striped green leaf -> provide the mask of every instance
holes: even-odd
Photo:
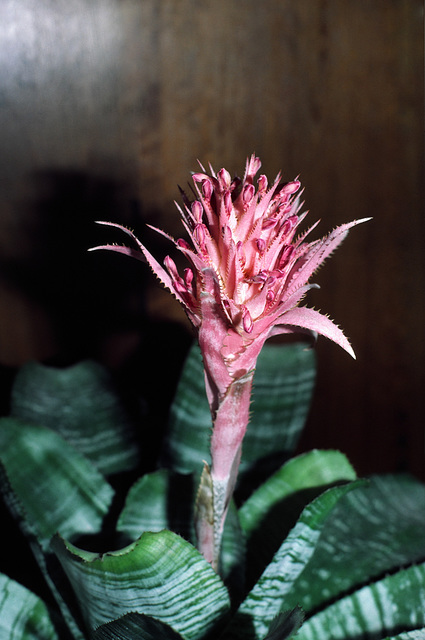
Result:
[[[425,558],[425,485],[407,476],[388,476],[371,477],[368,484],[347,495],[336,506],[323,529],[316,551],[286,600],[288,606],[300,605],[306,612],[314,610],[337,597],[387,573],[392,573],[400,567],[409,565]]]
[[[75,605],[74,596],[56,559],[51,557],[50,544],[52,537],[58,532],[71,538],[83,535],[91,536],[100,532],[113,498],[113,489],[87,459],[82,456],[58,434],[45,427],[25,423],[15,418],[2,418],[0,422],[0,488],[7,506],[27,537],[42,573],[59,605],[62,614],[75,640],[82,640],[81,619]]]
[[[17,500],[22,507],[25,519],[34,531],[41,548],[46,551],[53,536],[57,531],[64,536],[71,538],[77,535],[96,533],[100,531],[104,517],[107,513],[113,497],[113,490],[97,470],[59,435],[47,428],[23,422],[15,418],[1,418],[0,423],[0,459],[7,475],[10,486]],[[22,515],[19,511],[15,514],[20,520]],[[9,499],[9,504],[13,511],[13,501]],[[2,483],[1,488],[7,492],[7,487]]]
[[[240,473],[247,476],[254,467],[254,473],[264,479],[281,466],[283,460],[289,458],[293,453],[297,445],[308,414],[316,377],[316,368],[315,351],[302,342],[286,344],[266,343],[259,356],[254,381],[251,410],[251,418],[244,441]]]
[[[61,640],[85,640],[82,629],[83,625],[81,617],[75,603],[75,599],[65,575],[56,558],[44,550],[38,540],[39,533],[35,524],[31,522],[22,505],[10,485],[4,466],[0,463],[0,487],[4,501],[19,524],[22,531],[26,537],[43,576],[57,602],[62,615],[61,619],[68,628],[61,633]],[[32,564],[28,568],[25,556],[21,556],[20,552],[16,551],[11,558],[19,562],[21,569],[27,569],[35,579],[34,568]],[[12,549],[7,551],[12,554]]]
[[[425,640],[425,627],[420,629],[415,630],[408,632],[403,632],[395,636],[385,638],[385,640]]]
[[[23,366],[18,373],[12,390],[11,407],[11,415],[24,421],[42,425],[58,432],[67,441],[88,458],[102,473],[111,474],[132,469],[138,462],[138,452],[129,420],[115,391],[109,373],[100,365],[92,361],[83,361],[73,366],[62,368],[49,367],[32,361]]]
[[[91,640],[182,640],[181,636],[170,627],[162,622],[151,617],[135,613],[130,613],[113,622],[107,623],[98,628],[92,635]]]
[[[325,525],[337,504],[348,492],[361,486],[362,481],[358,481],[327,490],[318,497],[304,509],[297,523],[291,531],[258,581],[239,608],[224,635],[225,640],[251,640],[264,638],[273,619],[283,610],[290,609],[287,605],[287,597],[314,553]]]
[[[348,640],[352,638],[377,639],[396,634],[402,630],[406,631],[421,628],[425,623],[425,563],[397,572],[373,584],[366,586],[334,603],[305,622],[297,636],[297,640]],[[425,637],[423,629],[410,636],[411,640]],[[409,634],[404,633],[396,637],[404,640],[409,638]]]
[[[270,626],[266,638],[263,640],[285,640],[293,637],[301,626],[304,619],[304,615],[301,609],[297,607],[292,611],[280,613],[272,622]]]
[[[192,475],[181,475],[165,469],[162,469],[145,475],[132,486],[127,496],[125,504],[117,523],[117,529],[132,541],[138,539],[144,531],[158,532],[164,529],[168,529],[193,542],[194,538],[193,515],[194,498],[196,489]]]
[[[238,511],[242,528],[247,539],[247,552],[248,584],[252,586],[273,556],[306,505],[327,488],[337,483],[356,480],[356,474],[346,457],[338,451],[323,451],[313,450],[290,460],[286,463],[251,495]]]
[[[171,406],[167,436],[164,444],[163,457],[163,465],[182,473],[197,472],[200,476],[203,466],[203,459],[210,462],[209,445],[209,439],[212,425],[209,407],[206,397],[202,356],[197,342],[194,342],[186,358],[179,380],[174,400]]]
[[[198,482],[192,474],[183,475],[164,469],[145,475],[135,483],[128,493],[124,507],[118,519],[117,526],[118,531],[126,536],[132,541],[136,540],[144,531],[157,532],[167,529],[173,531],[192,543],[196,546],[196,538],[194,526],[194,503]],[[220,574],[225,583],[230,579],[232,592],[239,593],[244,583],[245,545],[236,507],[231,503],[224,530]]]
[[[168,625],[188,640],[201,638],[222,623],[229,610],[229,599],[226,588],[218,576],[191,544],[169,530],[156,533],[144,533],[138,541],[119,551],[98,555],[81,550],[59,538],[54,538],[53,547],[76,593],[83,616],[89,629],[93,631],[99,626],[117,619],[128,613],[135,612],[154,617]]]
[[[251,419],[244,441],[241,471],[247,482],[251,474],[255,474],[258,483],[281,465],[283,459],[288,458],[296,446],[307,416],[315,380],[315,358],[314,351],[307,349],[305,343],[283,344],[266,343],[259,356],[254,381]],[[203,365],[198,345],[194,344],[187,357],[170,413],[169,429],[163,464],[183,473],[202,470],[203,460],[209,460],[209,438],[211,430],[211,418],[205,392]]]
[[[246,548],[245,537],[241,528],[238,512],[233,499],[230,504],[225,523],[223,532],[219,572],[229,591],[232,602],[240,602],[244,594],[246,579]]]
[[[0,638],[7,640],[60,640],[52,621],[51,615],[43,601],[27,589],[13,580],[0,573]]]

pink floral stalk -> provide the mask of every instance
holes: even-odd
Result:
[[[217,570],[224,522],[235,484],[241,455],[241,447],[248,423],[252,382],[258,356],[266,340],[272,336],[298,332],[320,334],[334,341],[354,357],[354,353],[344,334],[331,320],[314,309],[299,305],[308,290],[316,285],[309,284],[310,277],[346,236],[350,228],[365,220],[360,220],[342,225],[320,240],[306,242],[308,231],[296,237],[297,229],[307,213],[300,213],[299,180],[281,184],[279,175],[270,187],[265,175],[260,175],[255,186],[254,178],[261,166],[259,158],[253,156],[247,160],[244,178],[232,178],[225,169],[208,174],[201,165],[202,171],[193,174],[195,200],[191,201],[183,191],[183,207],[177,205],[191,244],[183,239],[175,240],[160,230],[155,229],[174,243],[175,247],[186,256],[190,264],[180,276],[172,257],[166,256],[163,268],[130,231],[115,224],[131,236],[136,243],[137,249],[117,246],[104,247],[147,261],[160,280],[173,292],[196,329],[204,363],[206,388],[213,424],[211,443],[211,469],[205,465],[198,496],[196,523],[199,549]]]

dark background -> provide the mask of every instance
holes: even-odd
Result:
[[[373,221],[353,230],[343,246],[314,279],[322,286],[310,302],[336,320],[350,338],[359,359],[355,362],[336,346],[321,338],[318,343],[319,379],[313,407],[302,447],[337,447],[346,452],[360,473],[407,470],[424,478],[424,346],[423,85],[423,3],[419,0],[204,0],[3,0],[0,4],[0,354],[2,412],[7,411],[7,393],[17,367],[30,359],[62,363],[93,356],[108,366],[136,392],[172,387],[191,334],[179,306],[141,263],[108,253],[86,254],[87,247],[107,240],[120,242],[125,239],[92,223],[99,218],[129,224],[153,251],[164,252],[163,244],[144,227],[147,221],[179,237],[181,229],[173,202],[198,160],[241,174],[247,154],[258,153],[271,180],[281,168],[286,181],[300,174],[311,221],[322,218],[317,234],[354,219],[373,215]]]

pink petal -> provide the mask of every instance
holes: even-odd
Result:
[[[296,262],[287,280],[288,286],[288,294],[290,295],[300,286],[306,283],[312,275],[318,268],[331,254],[345,238],[352,227],[371,219],[366,218],[342,225],[333,230],[329,235],[320,240],[313,243],[299,262],[300,264]]]
[[[186,301],[176,289],[170,276],[167,272],[144,246],[129,229],[118,224],[114,223],[99,221],[98,224],[115,227],[123,231],[133,239],[138,246],[140,252],[131,248],[114,245],[106,245],[93,248],[89,250],[107,249],[133,257],[148,263],[158,278],[175,296],[180,303],[195,326],[199,326],[200,319],[193,309],[189,307]],[[154,227],[150,227],[170,240],[175,244],[174,238]]]
[[[140,247],[141,245],[140,241],[138,239],[131,230],[124,226],[117,223],[110,222],[106,221],[96,221],[96,224],[99,224],[105,226],[110,226],[116,228],[117,228],[125,233],[130,236],[135,243]],[[93,248],[97,250],[97,247]]]
[[[271,327],[279,323],[283,323],[283,319],[287,313],[298,305],[310,289],[319,288],[319,286],[315,284],[308,284],[301,287],[293,294],[288,298],[279,302],[279,292],[274,301],[271,298],[271,304],[269,309],[265,311],[264,315],[255,321],[255,326],[256,332],[263,334],[265,332]]]
[[[143,254],[138,250],[130,248],[125,246],[117,245],[100,245],[93,247],[89,248],[88,251],[107,250],[113,251],[117,253],[121,253],[130,257],[135,258],[145,263],[147,262]]]
[[[315,310],[307,307],[296,307],[286,312],[281,318],[282,322],[283,328],[295,326],[304,329],[318,333],[333,341],[340,346],[355,359],[355,354],[349,342],[339,327],[336,325],[327,317]],[[276,327],[277,331],[280,328]]]
[[[261,162],[259,158],[252,154],[250,158],[247,159],[244,178],[244,182],[252,182],[256,174],[259,170],[261,166]]]
[[[249,311],[251,316],[255,319],[259,317],[263,312],[270,297],[268,295],[270,291],[267,286],[263,286],[258,292],[258,293],[254,295],[246,302],[246,306]]]

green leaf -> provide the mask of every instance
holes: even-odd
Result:
[[[24,423],[15,418],[2,418],[0,422],[0,489],[8,507],[28,539],[35,557],[48,584],[75,639],[82,639],[80,618],[75,607],[74,597],[56,559],[49,554],[51,538],[58,532],[71,538],[85,534],[89,536],[100,532],[113,497],[113,490],[100,473],[82,456],[58,434],[44,427]]]
[[[94,463],[101,472],[109,475],[134,468],[138,460],[138,453],[129,419],[115,391],[109,373],[100,365],[92,361],[84,361],[67,368],[50,367],[32,361],[23,366],[18,373],[12,390],[11,407],[11,415],[24,421],[49,427],[60,434],[81,453]]]
[[[194,496],[196,491],[192,475],[177,474],[165,469],[162,469],[145,475],[134,484],[128,493],[125,504],[117,523],[117,529],[134,541],[145,531],[158,532],[164,529],[168,529],[191,541],[194,541],[193,512]]]
[[[255,475],[255,485],[281,465],[283,459],[288,458],[295,448],[305,422],[311,399],[315,378],[315,354],[304,343],[282,344],[266,343],[259,356],[254,380],[251,420],[244,440],[241,473],[247,484],[252,482],[251,475]],[[163,464],[183,473],[192,472],[202,473],[203,460],[209,461],[209,440],[211,429],[211,417],[205,391],[203,364],[199,347],[195,342],[187,356],[170,413],[169,430]]]
[[[94,467],[59,435],[44,427],[25,423],[15,418],[1,418],[0,423],[0,459],[3,465],[13,492],[23,509],[26,519],[34,529],[37,539],[43,550],[47,550],[51,539],[56,532],[69,538],[84,534],[93,534],[100,531],[104,517],[107,513],[113,497],[113,489]],[[19,518],[23,515],[18,512],[14,514]],[[7,492],[7,487],[3,485],[3,489]],[[9,502],[13,511],[13,502]]]
[[[57,560],[43,550],[37,538],[37,531],[35,525],[29,519],[16,495],[11,488],[4,466],[0,463],[0,487],[6,505],[17,520],[22,531],[25,536],[46,581],[60,608],[63,618],[72,634],[61,632],[61,640],[68,640],[71,636],[73,640],[85,640],[82,631],[82,621],[78,611],[75,607],[75,599],[65,575]],[[19,552],[15,552],[16,562],[26,562]]]
[[[425,640],[425,627],[420,629],[415,630],[408,632],[403,632],[395,636],[388,637],[384,640]]]
[[[154,617],[169,625],[187,639],[199,639],[222,623],[229,610],[229,600],[226,588],[218,576],[192,545],[170,531],[164,531],[159,533],[144,533],[138,541],[119,551],[98,555],[78,549],[68,542],[55,538],[53,547],[77,595],[83,616],[89,629],[93,630],[132,611]]]
[[[239,511],[240,522],[247,539],[247,565],[249,569],[248,584],[252,585],[267,565],[306,505],[327,488],[337,483],[356,480],[355,472],[345,456],[337,451],[321,451],[315,450],[292,459],[286,463],[248,498]]]
[[[281,466],[282,462],[293,454],[305,424],[310,405],[316,377],[316,366],[315,351],[302,342],[286,344],[266,343],[260,353],[254,378],[251,410],[252,414],[244,440],[242,459],[240,469],[241,481],[248,482],[251,475],[255,478],[253,484],[257,486]]]
[[[291,611],[280,613],[272,622],[265,640],[285,640],[292,637],[298,631],[302,624],[304,619],[304,614],[301,609],[298,607]]]
[[[49,612],[44,602],[29,590],[3,574],[0,574],[0,638],[10,640],[60,640]]]
[[[194,523],[194,503],[198,482],[192,474],[184,475],[162,469],[146,475],[137,481],[130,490],[116,528],[134,542],[144,532],[158,532],[166,529],[170,530],[196,545],[196,537]],[[235,597],[240,594],[244,584],[245,545],[236,508],[233,501],[230,506],[224,529],[220,570],[220,575]]]
[[[115,621],[107,623],[98,628],[92,635],[92,640],[182,640],[182,637],[170,627],[162,622],[151,617],[135,613],[130,613]]]
[[[194,342],[187,356],[181,373],[174,400],[170,409],[170,416],[163,454],[163,465],[181,473],[187,473],[196,472],[200,477],[205,459],[210,462],[209,445],[209,439],[212,425],[209,407],[206,396],[203,364],[200,350],[197,342]]]
[[[229,591],[231,601],[239,603],[244,594],[246,578],[246,550],[245,537],[240,524],[237,507],[232,499],[229,508],[224,527],[222,541],[219,573]]]
[[[275,555],[272,561],[267,567],[261,577],[237,611],[224,636],[226,640],[235,639],[247,640],[264,638],[272,620],[283,610],[288,608],[286,599],[296,581],[313,555],[324,527],[333,510],[346,493],[362,485],[361,480],[352,483],[330,489],[324,492],[304,509],[297,523]]]
[[[347,495],[339,502],[326,524],[314,554],[286,600],[288,607],[298,604],[307,612],[317,609],[340,594],[348,592],[399,568],[422,560],[425,556],[425,485],[408,476],[387,476],[371,477],[368,484]]]
[[[305,622],[300,631],[297,640],[345,640],[363,638],[381,638],[388,634],[392,635],[424,626],[425,620],[425,563],[398,572],[359,590],[341,599],[315,615]],[[417,638],[424,637],[417,634]],[[423,635],[423,630],[418,633]]]

